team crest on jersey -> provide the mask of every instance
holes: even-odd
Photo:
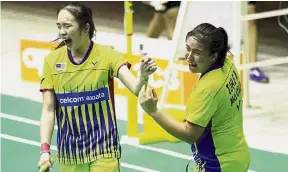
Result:
[[[66,69],[66,64],[64,63],[56,63],[55,68],[56,71],[62,71]]]

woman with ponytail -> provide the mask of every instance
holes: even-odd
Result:
[[[91,9],[75,1],[61,9],[58,13],[57,25],[59,34],[59,37],[62,41],[56,49],[45,58],[44,65],[43,77],[41,81],[41,91],[43,95],[43,108],[40,123],[40,138],[41,142],[40,157],[38,167],[48,166],[51,169],[50,143],[54,128],[54,122],[56,118],[58,128],[57,133],[57,160],[61,172],[100,172],[105,171],[114,172],[118,172],[120,168],[119,159],[121,156],[121,147],[118,132],[114,100],[114,87],[113,82],[115,77],[119,78],[124,85],[137,97],[143,84],[147,84],[149,76],[157,69],[155,61],[150,58],[144,56],[140,63],[140,78],[136,79],[133,74],[129,69],[130,65],[124,57],[110,47],[95,43],[91,40],[96,32]]]
[[[230,58],[225,58],[229,49],[227,32],[222,28],[217,28],[211,24],[207,23],[202,23],[186,34],[186,58],[191,72],[201,74],[200,78],[192,89],[186,104],[186,118],[185,122],[179,122],[160,109],[157,109],[157,96],[154,89],[142,87],[139,96],[139,102],[143,109],[164,129],[172,135],[179,139],[184,141],[191,145],[191,149],[196,166],[197,172],[247,172],[250,164],[250,152],[243,132],[242,99],[242,91],[239,74],[233,62]]]

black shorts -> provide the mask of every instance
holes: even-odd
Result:
[[[164,4],[165,8],[164,10],[155,10],[155,12],[162,13],[164,13],[170,9],[177,7],[180,7],[181,1],[168,1],[168,2]]]

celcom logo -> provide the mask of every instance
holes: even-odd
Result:
[[[56,96],[58,100],[60,105],[65,107],[70,106],[76,106],[84,104],[88,104],[97,103],[105,100],[109,100],[108,88],[102,88],[94,91],[90,91],[73,93],[66,93],[56,94]]]
[[[39,82],[41,78],[43,70],[43,64],[45,56],[47,56],[54,48],[57,44],[48,42],[35,41],[31,40],[21,40],[21,72],[22,80],[32,82]]]

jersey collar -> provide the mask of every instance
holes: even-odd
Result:
[[[87,50],[85,55],[81,62],[79,64],[74,61],[71,51],[68,49],[67,48],[68,54],[68,56],[71,63],[75,65],[80,65],[84,63],[88,58],[92,50],[94,44],[93,41],[91,41],[89,46],[88,50]]]
[[[209,72],[213,70],[215,70],[223,67],[223,65],[225,64],[221,65],[217,63],[216,63],[210,67],[207,72],[203,73],[200,78],[200,79]]]

